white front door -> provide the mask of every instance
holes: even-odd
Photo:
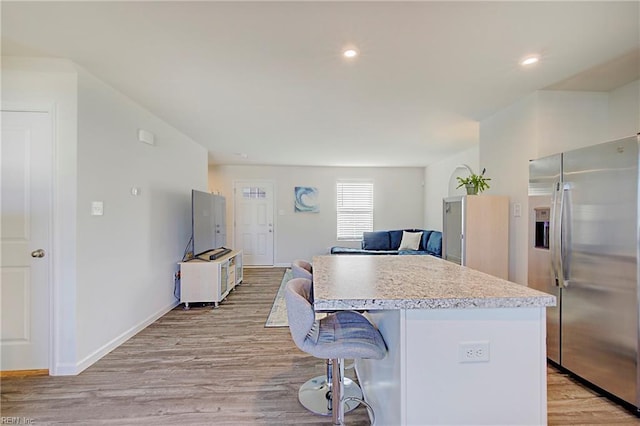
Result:
[[[52,184],[52,128],[49,114],[45,112],[24,112],[2,111],[2,137],[0,147],[1,175],[1,196],[0,200],[1,219],[0,232],[1,246],[0,319],[1,323],[0,338],[0,371],[49,369],[49,312],[50,306],[49,287],[50,265],[50,224]]]
[[[272,266],[274,262],[274,244],[273,207],[274,191],[272,182],[256,181],[239,181],[234,184],[235,200],[234,207],[235,227],[235,248],[243,251],[243,259],[244,265],[251,265]]]

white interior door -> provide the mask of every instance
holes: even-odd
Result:
[[[0,232],[1,246],[0,319],[1,323],[0,348],[0,371],[49,369],[49,331],[50,225],[52,166],[52,136],[50,114],[43,112],[24,112],[2,111],[2,137],[0,147],[1,175],[1,196],[0,200],[1,219]]]
[[[234,184],[235,200],[234,216],[235,220],[235,249],[243,249],[243,261],[245,265],[251,265],[272,266],[274,262],[274,244],[273,207],[274,191],[272,182],[256,181],[241,181]]]

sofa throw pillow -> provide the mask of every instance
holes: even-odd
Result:
[[[398,250],[400,246],[404,230],[391,230],[389,231],[388,231],[390,239],[390,250]],[[407,232],[416,232],[418,231],[414,230],[406,229]]]
[[[398,250],[418,250],[422,236],[422,232],[411,232],[403,231],[403,236]]]
[[[386,231],[373,231],[371,232],[364,232],[361,247],[367,250],[390,250],[390,244],[389,233]]]
[[[424,230],[423,233],[421,241],[420,250],[426,251],[427,249],[428,241],[432,232],[434,231],[430,230]]]
[[[441,258],[442,244],[442,233],[438,231],[433,231],[430,236],[427,245],[426,249],[428,253]]]

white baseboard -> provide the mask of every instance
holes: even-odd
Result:
[[[107,354],[122,344],[170,311],[178,305],[178,301],[174,301],[151,315],[141,322],[110,341],[74,365],[69,363],[56,365],[50,375],[77,375],[95,363]]]
[[[79,373],[77,369],[77,365],[68,363],[61,363],[57,365],[52,369],[50,369],[49,374],[52,376],[65,376],[76,375]]]
[[[291,263],[277,263],[273,265],[243,265],[243,268],[247,269],[264,268],[286,267],[291,267]]]

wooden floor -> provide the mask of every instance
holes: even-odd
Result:
[[[300,352],[292,342],[287,328],[263,328],[284,271],[282,268],[262,269],[245,269],[244,281],[215,311],[209,308],[175,309],[77,376],[63,377],[8,377],[1,380],[0,416],[33,419],[33,424],[122,425],[274,425],[331,424],[330,418],[312,415],[297,402],[297,389],[303,381],[324,371],[324,362]],[[550,368],[548,376],[548,421],[553,425],[602,424],[640,424],[640,420],[621,408]],[[361,407],[346,416],[348,425],[366,425],[368,421],[365,409]]]

